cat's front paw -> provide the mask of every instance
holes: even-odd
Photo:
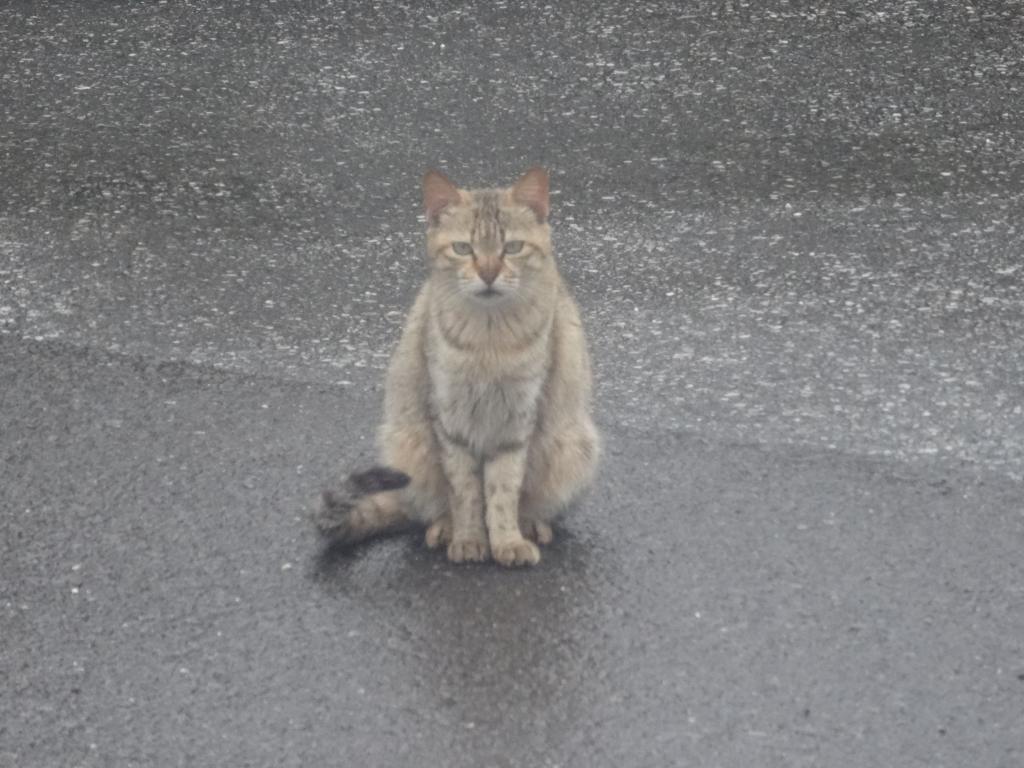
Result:
[[[448,546],[447,551],[448,559],[453,563],[476,562],[483,562],[488,559],[489,549],[486,537],[455,537]]]
[[[492,544],[492,555],[495,560],[505,566],[512,566],[535,565],[540,561],[540,551],[537,545],[523,538]]]

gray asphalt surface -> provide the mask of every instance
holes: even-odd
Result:
[[[733,3],[353,4],[324,1],[229,9],[218,3],[10,2],[0,7],[0,662],[0,766],[309,765],[424,766],[1021,766],[1024,762],[1024,11],[1018,3]],[[407,535],[344,553],[322,551],[302,511],[328,477],[370,463],[387,356],[424,271],[418,185],[423,169],[436,165],[467,186],[507,181],[537,161],[552,169],[555,248],[582,307],[596,365],[597,416],[609,448],[598,486],[567,518],[536,570],[452,566]]]

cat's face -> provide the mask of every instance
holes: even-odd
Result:
[[[554,268],[551,252],[548,212],[548,183],[546,171],[534,167],[508,189],[460,190],[436,170],[429,172],[424,181],[424,199],[428,223],[428,248],[435,273],[444,287],[456,296],[482,308],[499,308],[515,302],[530,301],[541,287],[550,283],[548,276]]]

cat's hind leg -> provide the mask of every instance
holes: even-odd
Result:
[[[428,421],[411,420],[402,423],[385,425],[381,434],[382,457],[387,465],[400,469],[410,477],[410,483],[403,491],[407,514],[416,521],[427,526],[425,540],[429,548],[449,547],[453,539],[452,519],[448,508],[449,484],[442,467],[438,442]]]
[[[434,549],[447,546],[452,540],[452,522],[450,514],[446,513],[434,520],[428,527],[425,536],[425,542],[428,548]]]
[[[520,527],[525,537],[543,546],[553,541],[551,521],[577,498],[590,483],[595,473],[600,454],[600,440],[596,429],[588,422],[556,432],[538,435],[531,446],[527,470],[520,497],[519,514]]]
[[[536,515],[524,517],[521,512],[520,517],[520,526],[524,537],[534,542],[539,545],[546,545],[551,543],[553,539],[553,531],[550,524]]]

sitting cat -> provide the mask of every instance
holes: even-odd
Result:
[[[325,537],[349,542],[414,521],[426,525],[426,543],[431,547],[445,546],[452,562],[495,560],[504,565],[536,564],[541,559],[538,545],[552,541],[551,519],[583,490],[595,472],[600,450],[599,436],[590,416],[591,370],[578,311],[557,270],[550,242],[548,176],[542,168],[532,168],[508,189],[461,190],[437,170],[426,173],[423,184],[431,272],[411,310],[387,374],[384,422],[378,436],[383,467],[352,476],[341,490],[324,492],[315,520]]]

